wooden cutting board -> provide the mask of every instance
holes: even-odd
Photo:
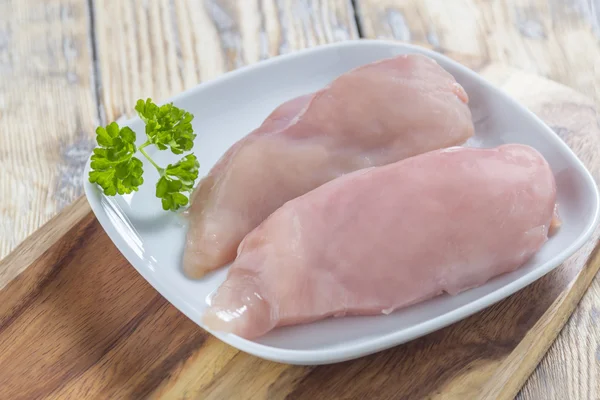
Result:
[[[238,351],[209,335],[167,302],[132,268],[113,245],[92,214],[86,200],[82,197],[28,239],[0,264],[0,399],[61,398],[99,398],[298,399],[332,398],[405,399],[438,398],[448,399],[513,398],[553,341],[580,299],[600,266],[597,231],[591,241],[559,268],[507,299],[465,320],[412,342],[363,358],[338,364],[315,367],[292,366],[265,361]],[[493,65],[480,72],[524,103],[545,120],[578,155],[593,174],[597,182],[600,178],[600,133],[592,100],[562,85],[498,65]]]

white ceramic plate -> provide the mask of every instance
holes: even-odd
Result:
[[[597,188],[591,176],[571,150],[537,117],[472,71],[441,55],[422,48],[393,42],[362,40],[319,47],[275,58],[226,74],[215,80],[204,83],[169,100],[194,114],[194,128],[197,133],[195,152],[201,163],[201,176],[205,175],[228,147],[258,126],[275,107],[288,99],[320,89],[339,75],[357,66],[404,53],[419,52],[434,58],[455,77],[468,93],[476,127],[475,144],[489,147],[511,142],[528,144],[539,150],[549,161],[557,180],[559,211],[564,223],[559,232],[546,243],[538,254],[519,270],[499,277],[482,286],[452,297],[444,295],[388,315],[331,319],[309,324],[278,329],[255,341],[250,341],[230,334],[212,333],[221,340],[241,350],[269,360],[295,364],[324,364],[356,358],[403,343],[458,321],[514,293],[555,268],[584,244],[597,224],[599,203]],[[98,220],[117,247],[144,278],[178,309],[202,327],[201,317],[207,305],[207,298],[225,278],[226,268],[199,281],[188,280],[183,274],[180,266],[186,228],[183,216],[162,210],[154,194],[155,172],[149,164],[145,164],[146,182],[139,192],[123,197],[108,198],[87,181],[89,163],[84,176],[85,193]],[[137,132],[140,144],[144,135],[141,121],[137,118],[125,123]],[[175,157],[160,151],[155,158],[161,162],[174,161]]]

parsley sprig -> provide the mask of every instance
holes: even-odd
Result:
[[[176,163],[161,168],[144,149],[154,144],[159,150],[168,150],[179,155],[192,149],[196,135],[193,131],[192,125],[193,115],[170,104],[158,106],[150,99],[138,101],[135,108],[145,125],[146,142],[136,148],[136,133],[128,127],[120,128],[115,121],[105,127],[98,127],[96,131],[97,146],[91,158],[91,169],[89,175],[89,182],[98,184],[108,196],[127,194],[138,190],[143,183],[143,164],[135,155],[138,151],[156,168],[160,177],[156,184],[156,196],[161,199],[163,209],[175,211],[189,204],[189,196],[198,177],[199,163],[194,153],[185,156]]]

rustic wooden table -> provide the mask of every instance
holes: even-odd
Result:
[[[148,96],[161,99],[242,65],[309,46],[361,37],[398,39],[423,45],[447,54],[476,69],[492,62],[500,62],[559,81],[593,98],[597,107],[600,103],[600,21],[592,0],[519,0],[507,1],[463,0],[167,0],[0,0],[0,217],[0,259],[30,234],[82,193],[80,179],[85,160],[93,146],[93,131],[97,125],[130,114],[136,99]],[[600,281],[597,277],[561,334],[517,397],[524,399],[586,399],[600,392]]]

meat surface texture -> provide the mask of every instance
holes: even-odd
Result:
[[[323,90],[288,101],[278,108],[254,131],[232,146],[207,175],[199,183],[193,195],[189,216],[190,221],[183,262],[187,277],[197,278],[232,261],[244,236],[284,203],[344,174],[363,168],[388,164],[420,153],[460,144],[472,136],[474,130],[466,92],[452,76],[431,59],[420,55],[402,55],[360,67],[340,76]]]
[[[434,151],[385,166],[358,171],[337,179],[285,204],[245,238],[224,282],[217,291],[203,320],[209,328],[230,332],[246,338],[255,338],[278,326],[310,322],[332,316],[385,314],[446,292],[453,295],[484,283],[495,276],[517,269],[533,256],[545,242],[554,213],[556,190],[554,177],[547,162],[536,150],[524,145],[504,145],[493,149],[455,148]]]

